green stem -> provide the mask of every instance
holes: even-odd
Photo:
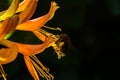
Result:
[[[8,34],[3,38],[6,39],[7,39],[11,37],[13,33],[13,32]]]

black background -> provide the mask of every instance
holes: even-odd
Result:
[[[119,48],[120,42],[120,33],[119,29],[120,23],[120,1],[118,0],[55,0],[58,4],[60,6],[52,20],[49,21],[46,25],[53,27],[57,27],[59,26],[63,31],[63,33],[66,33],[70,37],[72,44],[71,48],[66,50],[66,56],[59,60],[58,61],[57,56],[54,52],[52,48],[50,48],[45,51],[41,54],[37,55],[44,65],[50,68],[50,72],[54,75],[55,79],[56,80],[106,80],[111,79],[116,80],[114,79],[119,79],[119,70],[120,66],[119,65],[120,61],[119,54],[120,46]],[[5,70],[8,75],[8,80],[33,80],[26,67],[23,58],[21,54],[19,54],[19,55],[15,61],[9,64],[3,66]],[[19,31],[15,31],[15,34],[9,39],[17,42],[26,43],[35,43],[39,42],[32,33],[28,32]],[[41,16],[47,13],[48,12],[51,0],[39,0],[37,9],[35,13],[32,18],[37,18],[35,17]],[[40,79],[43,80],[45,79]]]

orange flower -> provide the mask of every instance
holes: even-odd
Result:
[[[24,1],[20,3],[20,0],[13,0],[12,4],[10,6],[7,10],[0,12],[0,44],[1,44],[7,47],[5,48],[0,49],[0,70],[4,79],[5,80],[6,80],[5,75],[5,73],[2,67],[3,64],[6,64],[11,62],[15,60],[17,56],[18,52],[19,52],[23,55],[24,59],[24,60],[29,71],[31,75],[34,79],[35,80],[41,80],[39,79],[39,75],[40,75],[48,80],[51,80],[55,78],[50,74],[48,69],[44,66],[42,64],[37,58],[35,55],[40,53],[46,49],[47,48],[51,46],[54,48],[58,56],[58,59],[65,55],[61,52],[61,48],[64,44],[64,42],[60,42],[59,39],[60,38],[58,34],[56,35],[53,34],[46,31],[42,29],[42,27],[51,29],[56,30],[62,30],[59,28],[51,28],[44,25],[54,16],[55,12],[59,7],[55,2],[51,2],[51,6],[49,12],[45,15],[42,16],[35,19],[29,20],[35,12],[38,0],[22,0]],[[12,33],[15,29],[18,30],[30,31],[34,33],[43,43],[41,44],[25,44],[14,42],[7,40],[8,37],[5,36],[9,34],[10,33]],[[58,41],[59,41],[59,43],[55,43]]]
[[[55,12],[59,7],[60,6],[56,6],[58,5],[54,2],[51,2],[51,6],[49,12],[47,14],[42,16],[35,19],[29,20],[23,23],[18,25],[16,29],[18,30],[31,31],[41,40],[44,42],[45,38],[50,35],[50,33],[40,28],[42,28],[42,27],[51,29],[56,30],[60,30],[61,32],[61,29],[59,28],[54,29],[56,28],[52,28],[45,26],[45,22],[46,23],[53,17]],[[65,56],[62,52],[61,54],[61,50],[60,52],[62,46],[64,45],[64,42],[60,42],[59,44],[54,43],[59,40],[59,35],[52,35],[51,44],[50,42],[49,47],[52,46],[55,50],[58,56],[58,60],[59,59],[64,56]]]

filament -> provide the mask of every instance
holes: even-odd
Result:
[[[6,79],[6,75],[2,66],[1,64],[0,66],[0,71],[2,75],[0,75],[0,77],[3,76],[4,80],[8,80]]]
[[[46,28],[53,30],[57,30],[62,31],[61,28],[58,27],[56,28],[49,27],[44,25],[43,27]]]
[[[37,71],[40,75],[42,77],[44,77],[48,80],[53,80],[55,78],[49,73],[49,69],[44,66],[38,59],[35,55],[32,55],[31,57],[30,55],[31,61]]]

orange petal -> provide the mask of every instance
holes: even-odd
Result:
[[[19,30],[32,31],[39,29],[48,21],[52,18],[55,12],[59,7],[60,6],[56,6],[58,5],[54,2],[51,2],[50,12],[49,10],[48,14],[45,15],[41,17],[35,18],[37,19],[30,20],[24,23],[18,25],[16,29]]]
[[[36,0],[26,0],[27,2],[27,4],[25,8],[19,15],[20,20],[19,23],[21,23],[26,21],[31,18],[34,13],[36,9],[37,4]]]
[[[15,28],[16,28],[19,21],[19,17],[20,16],[16,15],[12,17],[12,26],[10,26],[10,31],[7,33],[13,32]]]
[[[0,39],[0,44],[1,44],[7,47],[8,48],[1,48],[0,51],[0,64],[6,64],[11,62],[15,60],[18,54],[18,48],[16,44],[11,42],[7,40],[3,40],[5,39],[1,40]]]
[[[7,19],[3,21],[2,26],[0,28],[0,40],[4,38],[4,37],[9,31],[9,29],[12,24],[12,19],[11,18],[7,18]],[[8,26],[9,26],[9,27],[8,28]]]
[[[14,30],[19,20],[18,16],[14,16],[13,18],[7,18],[7,19],[3,21],[2,26],[0,28],[0,40],[4,38],[5,35],[6,37],[6,33],[7,34]]]
[[[16,11],[16,13],[23,11],[26,7],[30,0],[23,0],[19,5],[19,6]]]
[[[44,42],[46,37],[46,36],[37,31],[33,31],[33,32],[35,35],[36,36],[42,41]]]
[[[19,52],[24,55],[29,56],[33,54],[37,54],[40,53],[46,49],[51,40],[51,36],[49,36],[48,39],[46,39],[44,43],[35,45],[25,44],[16,43],[19,49]]]
[[[31,0],[23,0],[19,5],[18,10],[17,8],[16,13],[18,13],[24,10],[27,6],[30,1]],[[39,0],[35,0],[37,1]]]
[[[24,56],[24,59],[27,67],[31,75],[34,79],[35,80],[39,80],[39,78],[35,69],[30,60],[29,56]]]

